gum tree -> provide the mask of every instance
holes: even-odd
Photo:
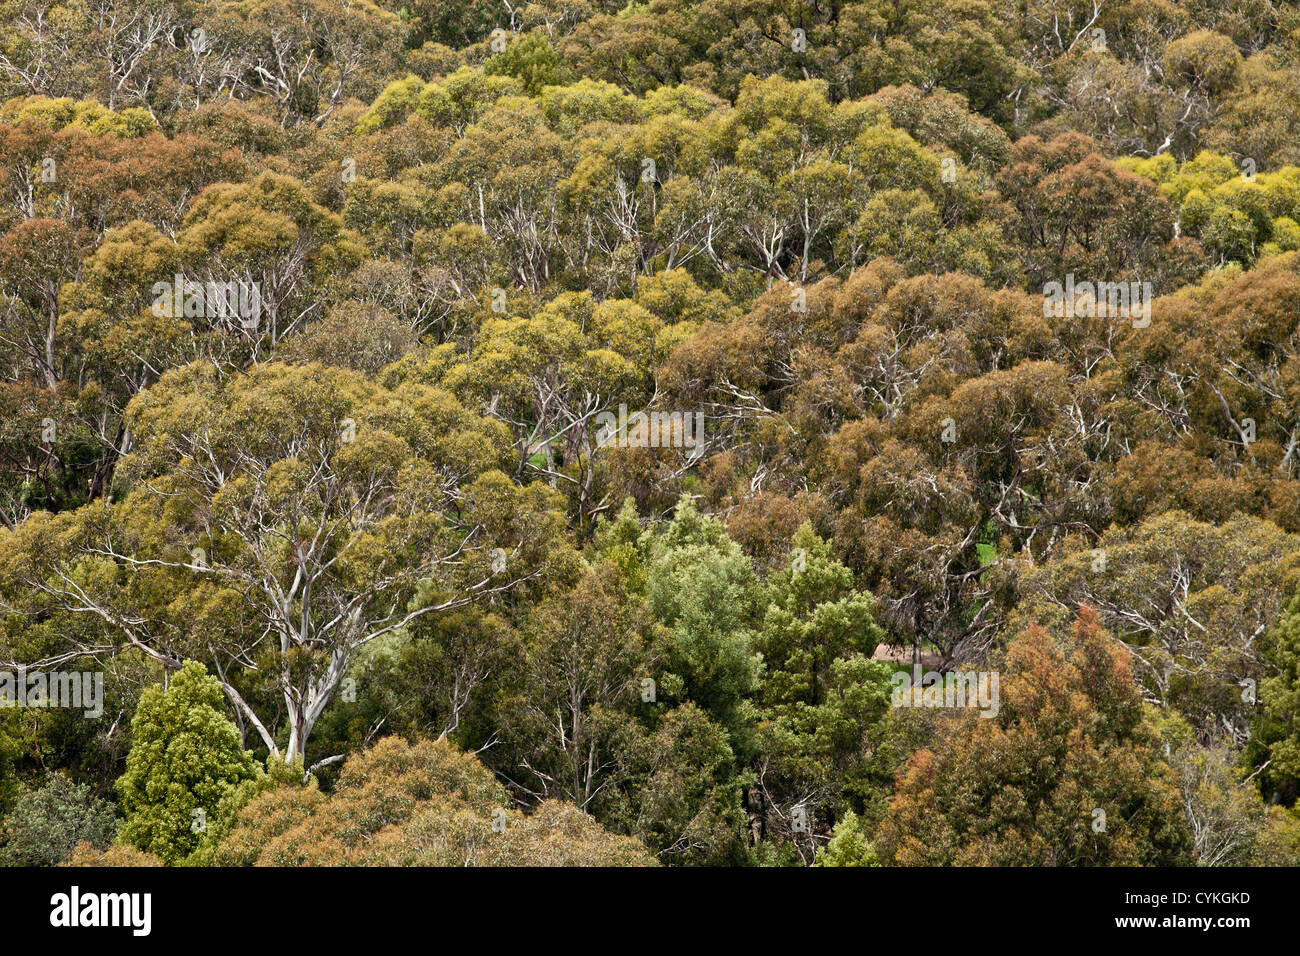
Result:
[[[128,489],[120,501],[29,522],[2,545],[8,570],[31,598],[25,608],[34,615],[63,615],[72,622],[64,648],[45,663],[134,650],[170,670],[191,658],[207,661],[247,732],[253,731],[271,753],[289,762],[303,759],[314,724],[337,695],[362,647],[423,617],[497,596],[541,575],[545,562],[558,559],[553,493],[542,487],[519,489],[495,469],[509,452],[503,427],[466,411],[446,392],[413,384],[388,393],[353,373],[321,367],[257,366],[248,374],[223,379],[211,366],[194,365],[170,373],[131,406],[131,418],[140,444],[125,466]]]

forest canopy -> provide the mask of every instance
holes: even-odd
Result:
[[[1300,10],[1279,0],[1034,0],[1007,5],[973,0],[537,0],[0,0],[0,863],[11,865],[943,866],[947,865],[1300,865]]]

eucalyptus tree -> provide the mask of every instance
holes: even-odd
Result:
[[[132,404],[129,416],[138,444],[124,466],[122,497],[59,515],[36,515],[3,541],[10,606],[31,617],[97,621],[98,626],[69,628],[62,647],[35,666],[125,652],[141,654],[170,670],[193,658],[207,662],[236,711],[241,727],[283,760],[302,760],[321,712],[344,693],[351,666],[364,646],[423,617],[492,599],[537,579],[565,552],[555,541],[560,521],[552,494],[543,487],[519,488],[494,469],[508,461],[508,439],[502,426],[464,409],[446,391],[410,384],[389,392],[350,372],[318,366],[261,365],[226,378],[211,365],[194,364],[171,372]]]

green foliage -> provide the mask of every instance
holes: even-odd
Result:
[[[515,39],[500,53],[488,58],[482,66],[486,75],[504,75],[516,78],[527,95],[537,96],[544,87],[562,85],[567,71],[559,55],[541,33],[532,33]]]
[[[690,498],[683,498],[663,535],[651,545],[648,591],[649,601],[658,619],[672,630],[662,682],[668,695],[692,700],[738,735],[749,718],[746,698],[757,686],[762,664],[753,649],[752,627],[756,622],[760,588],[750,561],[728,537],[722,523],[699,513]]]
[[[119,840],[171,863],[180,861],[198,846],[209,817],[220,818],[221,802],[235,786],[258,775],[252,756],[242,748],[238,730],[226,715],[221,687],[198,661],[191,661],[170,677],[166,690],[159,684],[145,691],[132,722],[133,743],[124,775],[116,782],[125,818]]]
[[[844,0],[833,4],[464,0],[256,0],[195,4],[0,4],[0,663],[46,669],[92,658],[105,668],[105,719],[17,708],[0,716],[0,795],[7,859],[92,865],[415,864],[1276,864],[1297,858],[1297,726],[1300,554],[1300,14],[1287,3],[1080,3]],[[1004,668],[1006,707],[995,718],[891,705],[891,679],[912,657],[943,673]],[[116,845],[100,794],[117,778],[126,821]],[[258,289],[258,309],[209,302],[221,283]],[[1099,294],[1064,306],[1049,289],[1078,283]]]
[[[85,843],[98,849],[104,849],[117,834],[118,822],[111,804],[93,794],[87,785],[74,783],[58,772],[49,775],[40,787],[26,791],[19,796],[13,808],[4,818],[0,838],[0,866],[54,866],[63,863],[78,844]]]
[[[761,713],[764,795],[776,811],[792,810],[797,804],[806,814],[816,810],[832,820],[846,804],[860,806],[882,803],[894,768],[886,763],[887,748],[882,749],[892,667],[869,658],[886,635],[873,619],[871,596],[852,590],[852,573],[832,557],[830,546],[805,523],[792,538],[791,567],[770,578],[768,604],[757,642],[766,664]],[[789,829],[781,824],[784,813],[772,813],[769,824],[777,833]]]
[[[269,791],[296,789],[314,793],[316,784],[313,777],[304,783],[305,774],[300,763],[288,763],[273,756],[267,758],[265,773],[258,767],[253,775],[227,788],[218,801],[214,812],[205,818],[205,825],[199,836],[198,844],[182,863],[188,866],[212,866],[251,865],[252,860],[232,859],[231,835],[240,825],[244,808]]]
[[[158,124],[145,108],[131,107],[118,111],[110,110],[94,100],[77,101],[69,97],[52,98],[44,96],[35,96],[22,99],[11,100],[0,108],[0,117],[15,124],[31,118],[49,126],[52,130],[80,129],[95,135],[111,135],[117,137],[138,137],[158,128]]]
[[[849,809],[835,825],[832,837],[823,848],[818,851],[817,858],[814,865],[824,867],[867,867],[880,865],[876,852],[863,830],[859,818]]]
[[[1261,793],[1268,802],[1292,807],[1300,793],[1300,598],[1293,598],[1272,628],[1261,642],[1261,655],[1265,676],[1257,688],[1258,704],[1243,758],[1255,771]]]

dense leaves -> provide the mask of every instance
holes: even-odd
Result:
[[[0,859],[81,865],[553,865],[1272,864],[1298,861],[1300,559],[1300,15],[1290,3],[869,0],[807,5],[763,0],[540,0],[527,4],[304,0],[0,0],[0,679],[85,671],[103,678],[97,715],[39,697],[0,709]],[[943,681],[1000,677],[1000,700],[946,701]]]

